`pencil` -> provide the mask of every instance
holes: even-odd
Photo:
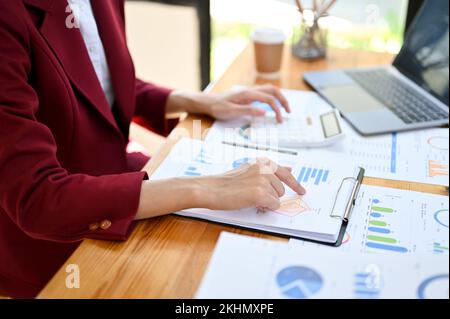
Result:
[[[255,145],[239,143],[228,142],[226,141],[222,141],[222,144],[236,147],[240,147],[248,149],[252,149],[266,151],[270,151],[291,155],[298,155],[298,152],[288,150],[279,148],[265,146],[259,145]]]
[[[304,10],[300,0],[296,0],[296,2],[298,9],[300,12],[301,13],[303,13]]]

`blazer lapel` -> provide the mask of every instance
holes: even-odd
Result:
[[[24,0],[26,4],[42,9],[47,12],[41,25],[40,32],[59,61],[74,86],[78,89],[81,94],[85,96],[92,105],[116,130],[120,131],[112,112],[101,87],[87,51],[85,44],[79,29],[75,27],[68,27],[66,23],[71,13],[66,0]]]
[[[134,113],[135,97],[135,75],[133,63],[127,47],[123,20],[119,14],[120,8],[114,6],[119,6],[119,1],[91,1],[92,8],[96,19],[99,32],[105,51],[109,67],[116,100],[115,107],[116,111],[120,118],[121,126],[124,131],[125,136],[128,136],[130,122]]]

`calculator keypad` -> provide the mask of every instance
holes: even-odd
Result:
[[[286,144],[297,144],[307,143],[317,139],[317,135],[316,128],[311,117],[303,118],[284,118],[283,123],[277,123],[276,119],[272,117],[255,117],[252,122],[251,127],[251,140],[258,143],[264,143],[277,142],[281,145]]]

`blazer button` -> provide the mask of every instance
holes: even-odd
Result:
[[[100,225],[100,228],[104,230],[105,230],[111,227],[112,224],[110,220],[103,220]]]
[[[97,223],[91,223],[89,226],[89,230],[92,231],[98,230],[97,229],[101,226]]]

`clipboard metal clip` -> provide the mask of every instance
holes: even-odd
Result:
[[[350,218],[353,208],[355,204],[358,193],[363,180],[365,171],[364,168],[360,167],[357,177],[347,177],[342,180],[338,190],[336,194],[333,206],[330,217],[335,218],[339,218],[344,222],[348,222]],[[354,180],[354,183],[349,200],[348,201],[345,208],[344,214],[335,214],[335,210],[339,196],[345,182]]]

